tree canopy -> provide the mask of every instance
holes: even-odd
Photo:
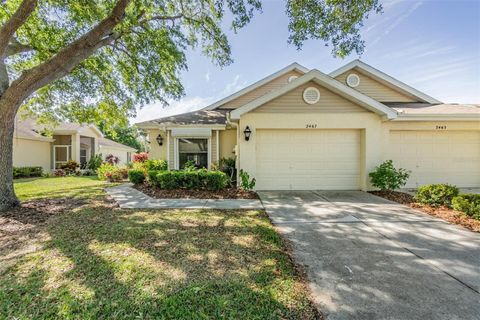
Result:
[[[256,12],[261,11],[261,0],[7,0],[0,2],[0,209],[17,203],[13,190],[12,175],[12,150],[13,124],[20,107],[45,117],[62,118],[94,117],[103,112],[108,118],[104,123],[104,128],[117,125],[135,113],[135,109],[153,101],[166,102],[170,99],[179,99],[185,92],[179,77],[181,71],[187,70],[186,51],[192,48],[200,50],[216,65],[223,67],[232,62],[230,45],[222,26],[229,25],[235,32],[250,22]],[[377,0],[286,0],[286,10],[289,17],[291,35],[289,41],[299,48],[308,39],[320,39],[332,45],[333,55],[345,56],[351,52],[361,53],[364,47],[358,30],[371,11],[379,12],[381,8]]]

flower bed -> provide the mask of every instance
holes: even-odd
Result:
[[[444,206],[434,207],[427,205],[423,205],[415,201],[415,198],[411,195],[406,193],[395,191],[371,191],[372,194],[379,196],[388,200],[400,203],[421,211],[430,215],[438,217],[448,222],[459,225],[476,232],[480,232],[480,221],[472,218],[462,212],[454,210]]]
[[[163,199],[173,198],[174,199],[178,199],[182,198],[187,199],[259,199],[256,193],[252,191],[245,191],[241,189],[235,188],[226,188],[216,191],[205,190],[191,189],[169,189],[171,190],[157,188],[144,184],[138,184],[133,186],[138,190],[154,198]]]

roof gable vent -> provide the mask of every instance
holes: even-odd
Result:
[[[287,81],[289,82],[287,83],[289,83],[298,78],[298,76],[294,75],[293,75],[289,77]]]
[[[346,81],[348,86],[353,87],[357,87],[360,83],[360,79],[358,75],[353,73],[352,73],[348,75]]]
[[[308,104],[313,104],[317,103],[320,99],[320,93],[318,89],[314,87],[308,87],[304,90],[303,95],[303,97],[304,101]]]

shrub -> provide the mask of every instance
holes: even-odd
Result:
[[[77,162],[73,160],[70,160],[65,163],[61,165],[61,169],[63,169],[67,175],[70,175],[75,174],[75,173],[80,166]]]
[[[53,176],[58,177],[62,177],[66,176],[66,174],[65,170],[61,169],[55,169],[53,172]]]
[[[225,173],[229,177],[231,185],[235,185],[236,183],[236,162],[234,158],[221,158],[219,162],[219,170]]]
[[[176,171],[164,171],[162,172],[158,172],[155,176],[155,177],[152,181],[153,184],[158,187],[162,189],[174,189],[179,188],[178,182],[178,178],[175,177]]]
[[[97,154],[93,156],[92,156],[88,162],[86,168],[87,169],[95,171],[100,167],[103,161],[102,160],[102,156],[101,154]]]
[[[227,186],[228,178],[225,173],[218,171],[209,171],[205,169],[190,171],[163,171],[149,172],[152,184],[162,189],[205,189],[215,191],[221,190]]]
[[[96,174],[95,170],[89,169],[80,169],[82,170],[78,170],[80,171],[78,172],[80,176],[92,176],[96,175]]]
[[[124,167],[120,168],[117,168],[116,172],[118,172],[118,173],[123,180],[128,179],[128,170],[129,172],[128,168]]]
[[[228,183],[228,179],[227,175],[223,172],[219,171],[209,171],[205,174],[205,178],[204,182],[205,184],[207,189],[213,191],[218,191],[226,187]]]
[[[119,163],[120,161],[120,159],[116,156],[112,154],[110,154],[106,156],[105,161],[110,164],[115,165]]]
[[[418,202],[425,205],[429,205],[433,207],[444,206],[450,207],[453,198],[457,196],[459,193],[458,187],[446,184],[429,184],[431,185],[426,185],[419,188],[415,198]]]
[[[380,165],[376,167],[374,171],[369,173],[369,177],[371,178],[371,182],[373,186],[381,190],[385,190],[392,191],[404,186],[406,183],[410,175],[410,172],[402,168],[396,169],[393,164],[393,160],[387,160]]]
[[[108,178],[108,176],[106,175],[108,172],[110,177],[112,172],[113,173],[117,168],[115,165],[109,163],[103,163],[97,170],[97,174],[99,179],[102,180],[107,180]]]
[[[43,174],[43,168],[41,167],[13,167],[13,179],[20,178],[37,177],[41,177]]]
[[[246,171],[242,170],[241,169],[239,174],[240,176],[240,188],[244,190],[249,191],[254,189],[256,183],[256,179],[254,178],[253,177],[250,181],[250,177],[249,175]]]
[[[144,163],[147,171],[153,170],[162,171],[168,170],[168,165],[166,160],[146,160]]]
[[[462,211],[467,215],[477,220],[480,220],[480,194],[460,194],[452,199],[452,208],[455,210]]]
[[[141,170],[130,170],[129,172],[128,170],[128,175],[129,181],[135,184],[142,184],[145,180],[145,173]]]
[[[144,152],[140,152],[140,153],[133,154],[133,161],[136,162],[143,162],[147,161],[149,157],[148,153]]]

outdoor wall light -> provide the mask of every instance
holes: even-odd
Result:
[[[243,131],[245,138],[246,141],[249,141],[251,134],[252,131],[251,130],[249,127],[250,126],[246,126],[245,130]]]
[[[156,140],[159,146],[162,146],[163,144],[163,137],[159,134],[156,138]]]

